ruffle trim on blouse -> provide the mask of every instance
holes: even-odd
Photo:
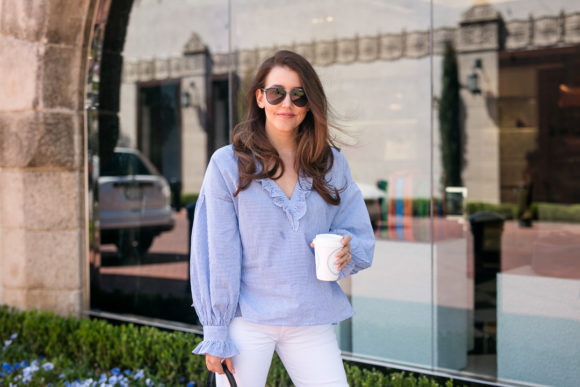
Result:
[[[208,353],[212,355],[224,358],[228,358],[237,355],[239,352],[233,343],[229,341],[208,341],[204,340],[196,346],[192,353],[197,354],[204,354]]]
[[[298,231],[300,219],[306,214],[307,208],[306,201],[307,195],[311,192],[312,184],[312,179],[308,177],[300,176],[295,190],[291,199],[288,199],[287,197],[277,184],[276,182],[269,178],[257,179],[261,184],[263,189],[270,194],[273,202],[277,207],[281,208],[287,217],[294,231]]]

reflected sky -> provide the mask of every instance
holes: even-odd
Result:
[[[319,1],[301,0],[290,2],[275,2],[263,0],[231,0],[233,33],[232,44],[234,49],[247,49],[311,41],[313,36],[320,40],[391,33],[399,33],[403,30],[412,31],[428,29],[430,20],[430,3],[426,0],[381,0],[347,1],[323,0]],[[160,58],[181,55],[183,47],[193,32],[197,33],[213,52],[225,53],[228,49],[228,0],[206,1],[197,0],[181,1],[141,0],[135,2],[131,15],[124,55],[130,59],[143,59]],[[580,11],[580,3],[576,0],[493,0],[488,1],[501,12],[505,20],[516,19],[526,19],[530,16],[558,15],[562,9],[568,13]],[[471,6],[483,2],[470,0],[434,0],[434,27],[455,27],[463,12]]]

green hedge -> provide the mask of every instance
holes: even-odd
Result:
[[[509,203],[495,204],[483,202],[468,202],[466,205],[466,209],[467,215],[471,215],[477,212],[482,211],[496,212],[503,216],[506,220],[515,219],[517,218],[518,206],[514,204]]]
[[[530,210],[532,219],[542,221],[564,222],[575,223],[580,223],[580,204],[573,204],[569,205],[552,203],[535,202],[530,205]],[[517,219],[518,213],[518,205],[509,203],[494,204],[485,202],[468,202],[466,205],[466,211],[468,215],[481,211],[486,211],[495,212],[501,214],[506,220]]]
[[[199,194],[197,193],[183,193],[185,194],[181,194],[181,203],[183,207],[196,202],[198,198]]]
[[[537,219],[541,221],[554,221],[565,222],[580,223],[580,205],[578,204],[569,205],[549,203],[537,203]]]
[[[414,217],[426,217],[430,216],[430,212],[431,198],[412,198],[412,213]],[[434,208],[433,212],[435,216],[441,216],[441,210],[442,204],[440,198],[434,198],[433,200]]]
[[[0,361],[11,363],[42,356],[62,364],[72,364],[79,369],[92,371],[98,373],[116,368],[133,370],[144,369],[155,381],[175,386],[180,379],[195,381],[197,386],[203,386],[207,376],[204,357],[192,355],[191,351],[201,340],[197,335],[174,331],[165,331],[152,327],[129,324],[116,325],[101,319],[81,319],[60,317],[51,313],[31,311],[19,311],[0,305],[0,340],[6,340],[15,332],[19,335],[13,344],[0,349]],[[439,386],[436,380],[423,376],[401,373],[384,373],[374,369],[362,369],[354,364],[344,363],[349,384],[353,387],[396,386]],[[282,387],[291,385],[290,379],[279,359],[275,356],[268,378],[268,386]],[[449,379],[445,385],[452,386],[453,382]]]

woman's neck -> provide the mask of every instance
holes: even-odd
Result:
[[[289,198],[297,177],[295,169],[296,152],[297,146],[294,132],[276,132],[272,133],[267,131],[267,135],[271,144],[276,150],[284,166],[284,176],[283,180],[287,180],[288,178],[291,180],[288,184],[287,190],[283,189]],[[283,182],[279,181],[279,183],[285,184]]]
[[[282,156],[294,155],[296,151],[297,146],[296,142],[295,133],[293,132],[272,133],[267,131],[267,135],[269,140],[272,145],[277,151],[282,158],[286,158]]]

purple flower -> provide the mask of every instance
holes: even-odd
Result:
[[[134,380],[136,380],[140,379],[144,377],[144,370],[142,369],[139,370],[138,369],[134,376]]]

